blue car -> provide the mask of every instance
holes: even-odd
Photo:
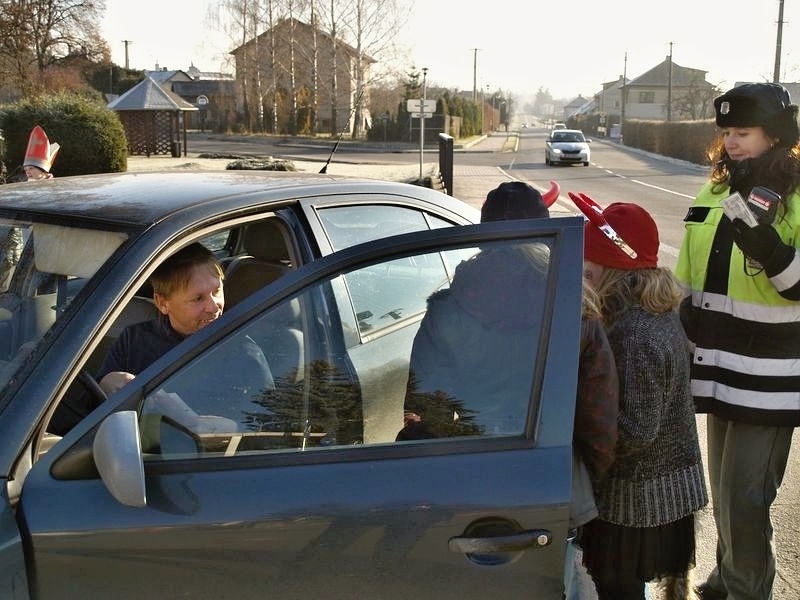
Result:
[[[0,507],[0,597],[13,599],[256,598],[560,598],[570,495],[573,420],[579,344],[583,222],[580,217],[478,224],[478,211],[442,193],[407,184],[315,174],[227,171],[208,173],[104,174],[0,186],[0,246],[5,270],[0,275]],[[529,308],[534,322],[514,384],[479,399],[433,394],[448,425],[437,435],[404,440],[412,348],[431,295],[448,289],[460,265],[487,251],[532,248],[542,257],[540,300]],[[125,325],[156,317],[148,277],[167,256],[193,241],[210,247],[225,267],[225,313],[181,343],[108,398],[94,379],[100,361]],[[237,352],[243,339],[257,344],[269,365],[272,381],[262,388],[221,394],[219,383],[246,380]],[[479,291],[513,304],[516,285],[512,282]],[[490,426],[492,405],[509,405],[502,428]],[[475,368],[468,376],[490,382],[496,373]],[[503,353],[504,348],[469,348],[470,352]],[[175,416],[173,401],[179,401],[184,416]]]

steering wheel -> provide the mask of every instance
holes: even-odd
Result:
[[[85,369],[80,371],[78,377],[81,382],[93,397],[101,402],[105,401],[108,397],[105,391],[101,387],[95,378]]]

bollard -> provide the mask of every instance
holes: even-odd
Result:
[[[453,137],[443,133],[439,133],[439,168],[446,194],[453,196]]]

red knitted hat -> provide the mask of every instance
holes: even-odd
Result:
[[[571,193],[569,195],[586,216],[584,239],[584,259],[606,267],[624,270],[637,270],[657,267],[659,243],[659,237],[656,223],[647,211],[639,205],[619,202],[611,204],[603,210],[593,201],[585,195],[578,197]],[[621,239],[621,243],[613,241],[609,234],[615,234]]]

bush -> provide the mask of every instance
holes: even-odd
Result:
[[[31,129],[38,124],[44,129],[51,143],[59,143],[60,149],[53,163],[52,172],[55,177],[110,172],[124,172],[127,168],[127,143],[123,127],[116,113],[99,102],[71,93],[60,93],[28,99],[0,108],[0,130],[5,140],[3,159],[10,171],[21,168],[24,158]]]
[[[626,119],[623,128],[624,141],[625,145],[662,155],[691,162],[699,165],[708,166],[707,150],[719,134],[714,120],[676,121],[671,122],[650,120]]]

